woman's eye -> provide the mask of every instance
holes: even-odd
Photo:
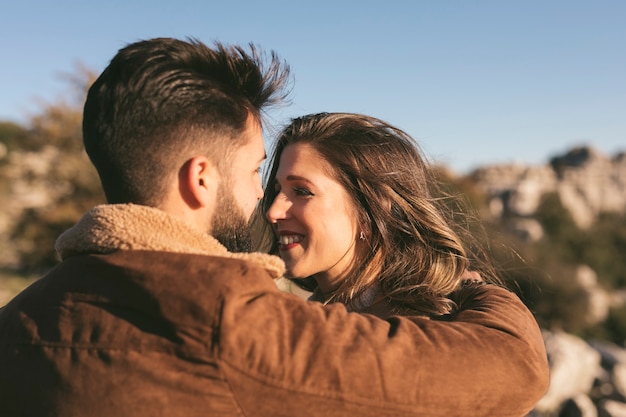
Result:
[[[313,193],[308,190],[309,189],[296,187],[296,188],[293,189],[296,195],[299,196],[313,196]]]

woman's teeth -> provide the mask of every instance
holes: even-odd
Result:
[[[279,241],[281,245],[289,245],[293,243],[297,243],[302,241],[302,236],[296,235],[284,235],[279,237]]]

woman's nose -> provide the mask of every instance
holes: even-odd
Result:
[[[272,223],[276,223],[277,221],[285,219],[287,216],[287,212],[289,205],[289,203],[283,193],[277,194],[268,210],[267,209],[266,215],[267,219]]]

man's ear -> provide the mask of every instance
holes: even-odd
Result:
[[[217,191],[219,187],[220,176],[217,168],[214,163],[204,156],[198,156],[189,160],[181,170],[179,174],[179,182],[181,189],[181,194],[191,209],[197,209],[215,204]]]

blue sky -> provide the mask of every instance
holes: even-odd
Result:
[[[0,5],[0,44],[3,58],[0,67],[0,119],[22,122],[38,110],[38,100],[54,101],[69,89],[59,74],[71,73],[78,62],[99,73],[119,48],[132,41],[159,36],[195,37],[205,42],[254,43],[268,50],[273,50],[290,63],[295,79],[291,105],[273,114],[279,124],[294,116],[321,111],[347,111],[377,116],[408,132],[419,141],[427,155],[461,173],[483,164],[518,162],[538,165],[574,146],[591,145],[610,155],[626,147],[626,1],[580,0],[473,1],[469,0],[343,1],[339,0],[295,1],[165,1],[153,0],[65,1],[24,0]]]

